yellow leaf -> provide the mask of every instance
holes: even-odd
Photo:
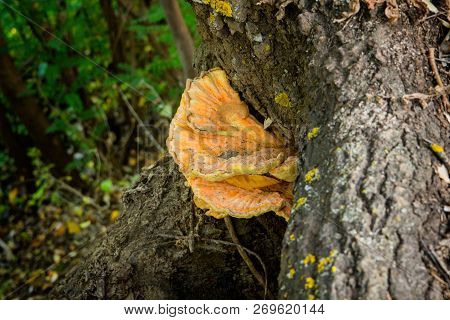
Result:
[[[82,216],[83,214],[83,208],[80,206],[75,206],[73,209],[73,213],[78,216]]]
[[[146,101],[145,97],[141,96],[138,101],[138,105],[139,107],[143,107],[145,105]]]
[[[68,232],[71,234],[76,234],[80,232],[81,230],[80,226],[76,222],[72,221],[68,221],[67,224]]]
[[[46,280],[52,283],[53,283],[57,280],[59,275],[58,276],[58,272],[51,270],[49,270],[46,277]]]
[[[54,231],[54,235],[58,237],[64,235],[66,231],[66,228],[64,224],[60,222],[58,222],[55,224]]]
[[[268,177],[260,175],[239,175],[241,176],[236,176],[229,178],[225,180],[228,184],[248,190],[258,189],[274,185],[279,183],[279,181],[275,179]]]
[[[14,204],[16,198],[18,194],[18,188],[13,188],[8,194],[8,199],[11,204]]]
[[[110,221],[113,222],[115,222],[118,218],[120,215],[120,211],[118,210],[113,210],[111,213],[110,217]]]
[[[89,204],[93,201],[90,200],[92,199],[86,196],[85,195],[82,199],[83,203],[85,204]]]
[[[286,92],[282,92],[275,96],[275,102],[285,107],[290,107],[291,105],[290,99],[287,93]]]
[[[135,166],[137,162],[136,158],[132,157],[131,156],[128,160],[128,165],[133,167],[134,166]]]

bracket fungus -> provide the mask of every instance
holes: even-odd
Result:
[[[288,220],[293,198],[292,194],[293,182],[297,175],[297,166],[298,160],[279,138],[264,128],[249,112],[248,107],[230,85],[224,70],[215,68],[201,74],[198,78],[188,81],[178,109],[171,123],[167,143],[169,152],[179,166],[194,194],[194,201],[198,207],[208,210],[206,214],[219,218],[230,216],[241,218],[248,218],[272,211]]]

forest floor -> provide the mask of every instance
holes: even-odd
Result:
[[[122,192],[118,189],[103,194],[107,202],[101,207],[91,202],[90,198],[71,200],[79,204],[57,206],[53,204],[46,204],[40,207],[37,212],[16,214],[12,213],[2,218],[0,226],[0,245],[6,254],[0,256],[0,299],[40,299],[44,298],[66,267],[79,257],[88,243],[105,234],[108,226],[116,221],[120,215],[119,202]],[[9,201],[13,207],[19,196],[15,188],[10,192]]]

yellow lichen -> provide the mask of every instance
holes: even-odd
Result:
[[[320,130],[320,127],[315,127],[309,131],[307,135],[308,140],[311,140],[317,136]]]
[[[297,201],[294,207],[294,209],[296,209],[303,205],[307,202],[307,197],[300,197]]]
[[[329,268],[331,266],[331,271],[334,273],[332,264],[334,260],[334,256],[337,254],[336,250],[331,250],[328,257],[323,258],[319,260],[317,267],[317,270],[320,274],[320,272],[324,271],[325,268]],[[334,269],[335,270],[336,270],[335,266]]]
[[[311,294],[309,294],[307,298],[307,300],[315,300],[315,296]]]
[[[290,279],[293,279],[295,275],[296,272],[294,268],[291,268],[289,271],[288,275],[286,276]]]
[[[290,240],[292,241],[296,240],[296,238],[294,234],[291,234],[289,237]]]
[[[215,19],[215,17],[213,13],[211,12],[209,16],[209,20],[208,18],[210,24],[214,23]]]
[[[315,280],[313,278],[309,277],[307,278],[306,278],[304,287],[306,288],[304,289],[310,289],[314,288],[315,284]]]
[[[285,92],[281,92],[275,96],[275,102],[281,105],[282,106],[286,107],[290,107],[291,105],[291,103],[288,94]]]
[[[332,266],[331,268],[331,272],[333,273],[336,272],[337,268],[336,266]]]
[[[304,179],[305,183],[310,183],[312,182],[320,179],[320,175],[319,170],[318,168],[314,168],[310,170],[305,174],[305,175]]]
[[[225,16],[230,17],[232,16],[232,8],[230,3],[226,1],[220,0],[203,0],[203,3],[208,4],[209,4],[212,9],[221,14]]]
[[[431,149],[436,153],[440,153],[444,152],[444,148],[441,146],[437,144],[433,143],[432,145],[431,143]]]
[[[315,263],[316,259],[315,255],[309,254],[304,258],[303,263],[306,265]]]

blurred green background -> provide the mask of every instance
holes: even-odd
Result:
[[[185,83],[186,73],[180,61],[180,50],[176,45],[176,29],[168,24],[168,14],[181,26],[186,25],[189,31],[185,41],[198,44],[199,40],[195,30],[196,21],[191,6],[185,1],[168,0],[170,6],[179,6],[182,18],[160,4],[165,1],[143,0],[56,0],[52,1],[0,0],[0,277],[0,298],[44,298],[70,263],[74,263],[89,241],[100,238],[106,231],[106,227],[120,218],[120,199],[122,191],[137,179],[140,168],[152,165],[164,153],[166,134],[171,117],[177,107]]]

